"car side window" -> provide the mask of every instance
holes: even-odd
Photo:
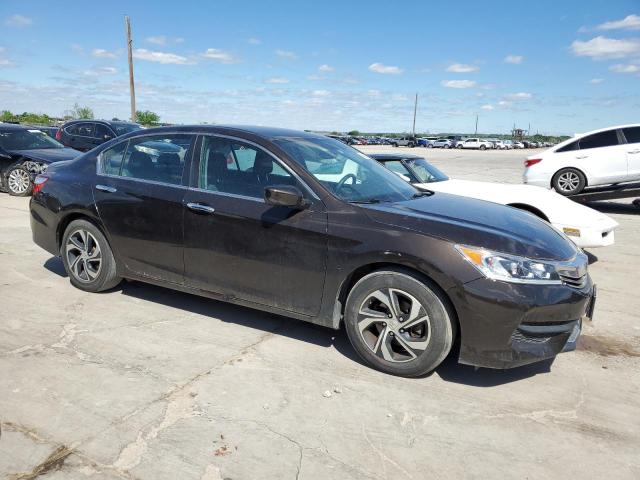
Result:
[[[625,128],[622,130],[626,139],[627,143],[640,143],[640,127],[631,127],[629,128]]]
[[[118,144],[113,147],[102,152],[101,157],[101,172],[108,175],[119,175],[122,163],[128,142],[126,141]]]
[[[75,134],[77,135],[89,137],[93,137],[94,127],[94,123],[90,122],[86,122],[84,123],[80,123],[76,125],[76,130]]]
[[[106,137],[113,138],[114,136],[112,132],[104,125],[102,124],[97,123],[96,122],[93,137],[100,139],[105,141]]]
[[[574,141],[556,150],[556,153],[560,153],[570,151],[578,150],[578,141]]]
[[[388,161],[383,164],[390,170],[400,176],[404,180],[408,182],[412,182],[413,181],[412,177],[410,173],[400,160],[394,160],[392,161]]]
[[[596,133],[585,137],[579,140],[579,146],[580,150],[612,146],[618,145],[618,139],[616,130],[610,130],[602,132]]]
[[[124,177],[177,185],[181,185],[186,156],[193,143],[194,136],[189,134],[165,134],[161,135],[146,136],[130,139],[123,160],[120,175]]]
[[[198,187],[202,189],[263,199],[265,187],[279,185],[296,185],[296,179],[281,166],[270,154],[258,147],[239,141],[212,136],[204,136],[201,149]]]

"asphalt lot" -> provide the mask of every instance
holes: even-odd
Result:
[[[0,478],[88,479],[236,479],[369,478],[380,479],[467,478],[640,478],[640,463],[640,211],[629,202],[606,203],[597,207],[619,221],[615,246],[591,251],[599,258],[590,271],[600,290],[594,323],[586,324],[579,351],[560,355],[555,361],[507,371],[475,370],[448,359],[431,377],[411,380],[381,374],[359,363],[344,334],[280,317],[132,281],[104,294],[87,294],[71,287],[60,262],[31,243],[27,200],[0,194],[0,453]],[[416,149],[451,177],[519,183],[525,151],[470,152]],[[383,151],[391,148],[363,147],[364,151]]]

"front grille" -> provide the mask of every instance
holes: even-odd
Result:
[[[559,274],[561,280],[567,285],[576,288],[582,288],[586,285],[587,281],[587,274],[580,276],[576,276],[570,275],[566,273]]]

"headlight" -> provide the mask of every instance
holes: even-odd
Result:
[[[461,245],[454,246],[458,252],[487,278],[515,283],[560,284],[562,283],[555,264],[550,262],[543,262],[522,257],[492,251],[481,248]]]

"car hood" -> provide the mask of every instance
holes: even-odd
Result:
[[[608,216],[596,210],[577,203],[551,190],[538,186],[450,179],[445,181],[420,184],[415,185],[422,189],[454,194],[504,204],[522,204],[532,206],[539,210],[554,224],[560,224],[565,226],[586,227],[615,228],[619,225]]]
[[[82,154],[83,153],[72,148],[64,147],[66,148],[46,149],[14,150],[9,151],[12,155],[24,157],[40,162],[47,163],[53,163],[73,159]]]
[[[366,205],[365,210],[372,220],[384,224],[402,228],[442,239],[451,243],[482,247],[504,253],[524,256],[535,259],[564,261],[573,258],[577,252],[575,245],[562,234],[552,228],[549,224],[526,212],[494,203],[448,194],[436,193],[430,196],[407,201]]]

